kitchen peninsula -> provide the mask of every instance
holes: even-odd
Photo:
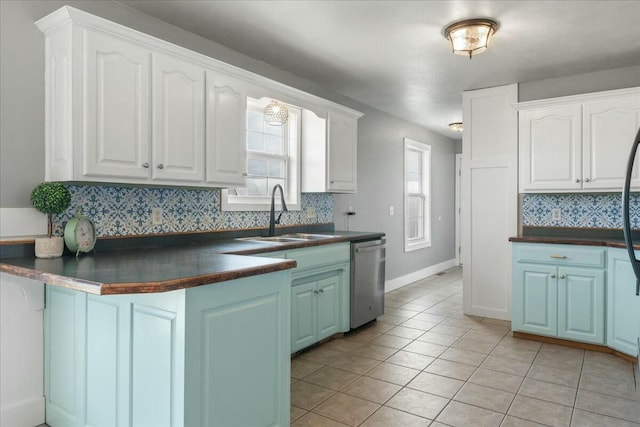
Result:
[[[70,255],[55,259],[37,259],[32,256],[0,259],[0,272],[21,276],[46,283],[45,336],[45,387],[47,423],[52,426],[109,425],[159,426],[166,425],[289,425],[289,386],[291,342],[291,270],[296,267],[296,259],[284,259],[283,252],[294,253],[348,245],[350,240],[376,236],[381,233],[341,233],[321,239],[298,240],[276,243],[241,239],[217,240],[152,248],[104,251],[77,258]]]

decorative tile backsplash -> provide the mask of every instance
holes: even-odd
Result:
[[[82,207],[83,213],[94,220],[99,236],[118,236],[181,232],[205,231],[221,229],[238,229],[260,227],[268,227],[269,212],[258,211],[229,212],[220,210],[220,189],[204,190],[169,188],[125,187],[93,185],[67,185],[73,199],[70,208],[62,214],[54,216],[54,233],[62,236],[64,224],[75,215],[77,207]],[[281,218],[281,225],[321,224],[333,222],[333,195],[325,193],[303,193],[301,199],[302,210],[285,212]],[[155,206],[163,210],[163,220],[161,225],[152,225],[152,210]],[[306,219],[306,212],[309,207],[315,208],[316,218]]]
[[[594,228],[612,228],[617,229],[622,228],[622,199],[620,193],[608,193],[604,194],[523,194],[522,221],[524,226],[569,227]],[[630,199],[630,215],[632,228],[640,230],[640,193],[632,193]],[[557,220],[552,219],[552,209],[560,209],[561,218]]]

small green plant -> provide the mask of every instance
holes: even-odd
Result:
[[[71,200],[71,195],[67,188],[60,183],[54,182],[44,182],[37,185],[31,193],[31,201],[34,207],[39,211],[48,215],[48,238],[52,237],[53,227],[53,214],[59,214],[63,212],[69,207]]]

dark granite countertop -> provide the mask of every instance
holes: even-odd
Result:
[[[296,261],[249,255],[342,242],[366,240],[382,237],[383,233],[328,231],[317,232],[313,233],[337,236],[329,239],[275,243],[235,240],[226,235],[221,239],[190,239],[183,236],[167,236],[144,243],[133,238],[111,239],[105,250],[76,257],[70,254],[55,259],[39,259],[32,256],[3,256],[0,260],[0,271],[52,284],[99,295],[162,292],[215,283],[288,269],[296,267]],[[22,248],[16,252],[29,252],[29,242],[26,249]],[[4,251],[11,254],[17,251]]]
[[[623,233],[621,229],[602,229],[580,228],[544,227],[524,227],[522,234],[508,238],[510,242],[515,242],[557,244],[612,247],[617,248],[626,248]],[[632,233],[635,249],[640,249],[640,231],[635,229]]]

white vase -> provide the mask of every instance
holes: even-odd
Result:
[[[59,257],[62,255],[64,248],[64,241],[62,237],[40,237],[35,239],[35,256],[39,258],[54,258]]]

